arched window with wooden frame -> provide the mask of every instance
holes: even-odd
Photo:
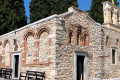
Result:
[[[80,33],[77,33],[77,45],[81,44],[80,43]]]
[[[68,42],[69,44],[74,43],[74,34],[73,30],[69,30],[68,36],[69,40]]]
[[[79,25],[77,32],[77,45],[80,45],[81,41],[80,39],[81,37],[82,29],[81,31],[82,27],[80,26]]]
[[[105,42],[106,47],[110,46],[109,36],[106,36],[106,44]]]
[[[83,32],[83,45],[85,46],[89,46],[89,36],[88,32]]]
[[[86,37],[87,37],[85,33],[84,38],[84,46],[86,46]]]

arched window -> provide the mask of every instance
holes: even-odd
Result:
[[[113,23],[113,11],[111,11],[111,23]]]
[[[77,33],[77,45],[81,44],[80,43],[80,38],[82,30],[82,27],[80,26],[78,26]]]
[[[71,29],[69,32],[69,43],[74,43],[74,38],[73,31]]]
[[[86,46],[86,33],[84,36],[84,46]]]
[[[110,45],[109,40],[109,36],[106,36],[106,47],[108,47]]]
[[[29,34],[29,36],[27,38],[27,45],[26,43],[27,47],[27,51],[26,54],[27,52],[26,59],[26,63],[29,64],[33,63],[34,59],[34,50],[35,52],[34,42],[35,40],[33,35],[31,34],[33,33]]]
[[[81,44],[80,43],[80,35],[81,34],[77,33],[77,45]]]
[[[10,65],[10,44],[8,40],[5,40],[4,44],[5,54],[5,66],[9,67]]]
[[[89,44],[89,37],[88,33],[84,33],[83,38],[83,44],[84,46],[88,46]]]
[[[40,34],[39,45],[39,62],[41,63],[48,62],[49,54],[49,36],[48,32],[44,31]]]
[[[34,60],[34,54],[35,50],[36,50],[34,45],[35,39],[35,34],[33,30],[27,30],[23,38],[24,40],[24,49],[25,53],[24,56],[23,54],[24,58],[23,62],[27,64],[32,64]]]

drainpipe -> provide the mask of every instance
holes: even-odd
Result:
[[[104,57],[105,59],[104,50],[104,44],[105,46],[104,42],[105,44],[104,39],[105,33],[104,35],[103,25],[101,25],[101,79],[104,79],[105,74],[104,70],[105,62]]]

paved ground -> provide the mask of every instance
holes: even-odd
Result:
[[[17,79],[8,79],[0,78],[0,80],[19,80]]]

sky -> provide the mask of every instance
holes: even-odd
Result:
[[[79,9],[84,10],[85,11],[90,9],[91,1],[93,0],[78,0]],[[30,4],[31,0],[24,0],[25,9],[26,13],[26,15],[28,18],[27,22],[29,23],[30,22],[29,17],[30,13],[29,12],[29,2]],[[118,0],[119,4],[120,2],[120,0]],[[119,5],[120,8],[120,3]]]

